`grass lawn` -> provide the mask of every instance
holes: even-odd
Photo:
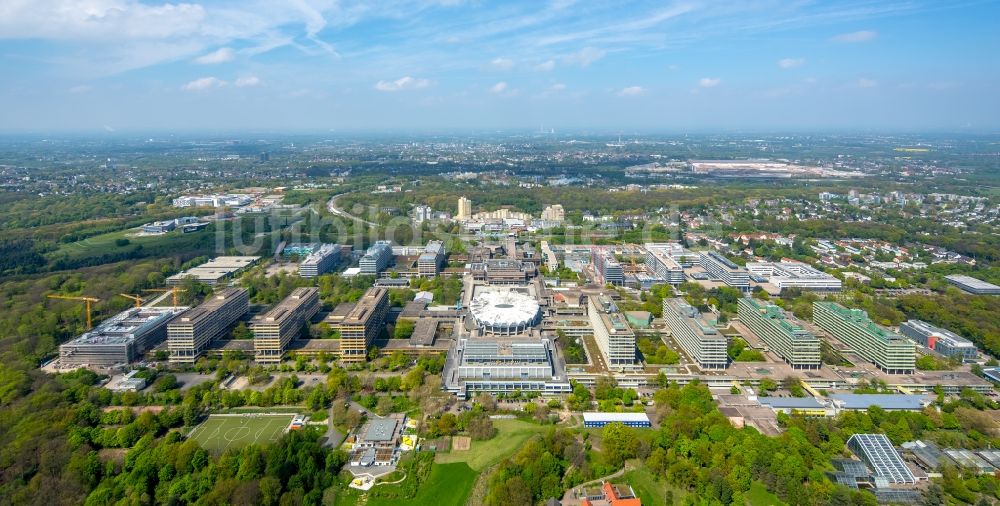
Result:
[[[184,250],[200,250],[209,248],[214,242],[214,225],[209,225],[206,229],[194,233],[184,234],[179,231],[170,232],[162,235],[134,236],[136,229],[121,230],[98,235],[75,242],[62,244],[54,251],[47,254],[48,259],[65,258],[72,260],[77,260],[111,254],[119,254],[136,253],[141,247],[141,256]],[[129,242],[121,247],[115,242],[121,239],[125,239]]]
[[[773,494],[767,490],[763,484],[755,480],[751,485],[749,490],[746,495],[747,502],[751,506],[785,506],[786,504]]]
[[[478,473],[463,462],[445,464],[434,464],[426,481],[421,485],[417,494],[414,498],[407,500],[370,498],[367,503],[370,506],[420,506],[424,505],[445,506],[464,506]]]
[[[646,468],[640,468],[626,473],[623,478],[614,480],[616,482],[621,481],[629,484],[640,499],[643,505],[658,506],[671,506],[666,503],[666,494],[668,490],[673,492],[673,500],[671,504],[681,501],[686,494],[684,491],[672,487],[663,480],[658,481],[654,475]]]
[[[207,450],[220,453],[230,447],[239,448],[254,443],[266,444],[279,440],[292,420],[293,414],[255,414],[233,415],[213,414],[192,430],[188,437],[193,439],[201,446]]]
[[[473,441],[470,450],[464,451],[453,451],[437,455],[436,462],[444,464],[448,463],[463,462],[467,463],[469,467],[478,472],[516,452],[519,447],[532,436],[549,430],[552,426],[536,424],[519,420],[494,420],[494,425],[498,431],[494,438],[484,441]]]

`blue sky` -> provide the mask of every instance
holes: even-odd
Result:
[[[609,131],[804,130],[914,130],[995,132],[1000,126],[1000,30],[996,29],[1000,3],[983,1],[775,1],[509,1],[415,0],[369,1],[257,0],[166,3],[156,0],[4,0],[0,5],[0,131],[81,131],[85,132],[169,130],[356,131],[399,130],[538,129]]]

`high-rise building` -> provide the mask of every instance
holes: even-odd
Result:
[[[393,255],[390,241],[378,241],[368,249],[363,257],[359,260],[360,273],[364,275],[376,275],[386,269],[390,263]]]
[[[554,204],[545,207],[541,214],[541,219],[547,221],[555,221],[559,222],[564,221],[565,217],[565,213],[562,204]]]
[[[684,249],[676,244],[670,243],[664,244],[648,243],[644,245],[646,250],[645,262],[646,268],[650,273],[672,285],[676,285],[685,282],[685,276],[682,264],[677,260],[676,256],[683,255]]]
[[[977,356],[976,346],[970,341],[950,331],[932,325],[920,320],[908,320],[899,326],[900,333],[918,343],[943,355],[956,358],[965,361],[973,361]]]
[[[302,287],[294,289],[291,294],[264,315],[261,320],[255,322],[251,328],[254,338],[255,361],[259,363],[279,363],[290,342],[298,336],[304,326],[320,309],[319,289],[314,287]]]
[[[713,251],[701,254],[700,259],[700,264],[710,275],[732,287],[747,291],[749,290],[749,275],[747,271],[741,268],[725,257]]]
[[[246,314],[249,308],[248,301],[248,291],[243,288],[228,287],[211,295],[201,304],[180,314],[167,325],[167,338],[170,363],[192,363],[201,355],[211,342],[223,336],[234,323]]]
[[[820,348],[820,343],[817,337],[789,319],[780,307],[772,304],[765,304],[748,297],[738,300],[738,312],[740,321],[764,342],[770,350],[776,353],[794,368],[818,369],[821,363]]]
[[[592,253],[593,257],[592,262],[603,283],[619,286],[624,284],[624,269],[611,252],[604,250],[595,248]]]
[[[424,251],[418,258],[417,266],[419,275],[425,277],[433,277],[437,276],[445,260],[445,248],[442,241],[430,241],[427,245]]]
[[[414,222],[420,223],[426,221],[431,220],[433,216],[433,211],[431,207],[426,205],[416,205],[413,210],[413,218]]]
[[[458,207],[456,217],[456,219],[461,220],[467,220],[472,218],[472,204],[471,200],[463,196],[458,198]]]
[[[609,367],[634,365],[636,360],[636,340],[635,333],[628,324],[625,317],[618,309],[611,298],[604,293],[588,297],[588,316],[593,329],[594,337]]]
[[[311,253],[299,264],[298,271],[300,276],[304,278],[309,278],[318,276],[327,272],[334,268],[339,263],[341,256],[341,246],[337,244],[324,244]]]
[[[697,309],[680,298],[663,300],[663,317],[676,343],[681,346],[690,357],[697,362],[701,369],[725,369],[728,364],[727,347],[728,341],[714,326],[704,320]]]
[[[890,374],[911,374],[915,368],[915,344],[907,338],[877,326],[869,318],[865,311],[858,309],[848,309],[836,303],[816,300],[813,304],[813,320],[817,325],[848,346],[861,357],[873,363],[883,371]]]
[[[357,362],[364,362],[367,358],[367,350],[383,328],[389,307],[387,288],[373,287],[368,290],[351,310],[336,326],[341,336],[341,361],[346,363]]]

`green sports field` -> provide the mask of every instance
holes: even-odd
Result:
[[[229,448],[240,448],[249,444],[268,444],[278,440],[283,434],[293,418],[293,414],[280,414],[246,413],[242,414],[212,414],[202,423],[193,429],[188,436],[208,451],[221,452]]]

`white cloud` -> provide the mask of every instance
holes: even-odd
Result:
[[[535,71],[550,71],[554,69],[555,65],[555,60],[548,60],[538,64],[533,67]]]
[[[505,81],[500,81],[493,85],[490,89],[490,93],[502,93],[507,90],[508,85]]]
[[[404,77],[391,81],[380,80],[375,84],[374,88],[379,91],[392,92],[405,90],[426,88],[430,84],[429,80],[422,78],[416,78],[409,76],[404,76]]]
[[[799,67],[805,64],[805,58],[785,58],[778,60],[777,64],[780,68],[785,69],[790,69],[794,68]]]
[[[259,85],[261,81],[258,77],[254,76],[239,77],[234,83],[236,87],[253,87]]]
[[[606,51],[604,50],[592,47],[586,47],[577,52],[569,55],[564,58],[565,62],[571,64],[586,67],[606,56]]]
[[[859,88],[873,88],[878,86],[878,82],[872,79],[866,78],[860,78],[854,84]]]
[[[701,78],[698,82],[698,86],[704,88],[710,88],[718,86],[723,81],[719,78],[712,78],[707,77]]]
[[[556,83],[549,87],[549,90],[555,92],[563,91],[567,89],[566,85],[562,83]]]
[[[502,70],[500,71],[510,70],[514,65],[514,61],[510,59],[506,58],[499,57],[494,59],[490,63],[490,67],[495,70]]]
[[[844,43],[856,43],[865,42],[873,40],[877,37],[877,32],[868,30],[845,33],[834,36],[831,40]]]
[[[193,80],[183,85],[181,90],[194,92],[207,90],[220,87],[225,86],[226,82],[215,77],[205,77]]]
[[[618,96],[624,97],[637,96],[641,95],[645,93],[645,89],[640,86],[630,86],[624,88],[617,93]]]
[[[235,52],[232,48],[224,47],[213,52],[200,56],[193,61],[198,64],[208,65],[211,64],[218,64],[230,61],[235,58]]]

